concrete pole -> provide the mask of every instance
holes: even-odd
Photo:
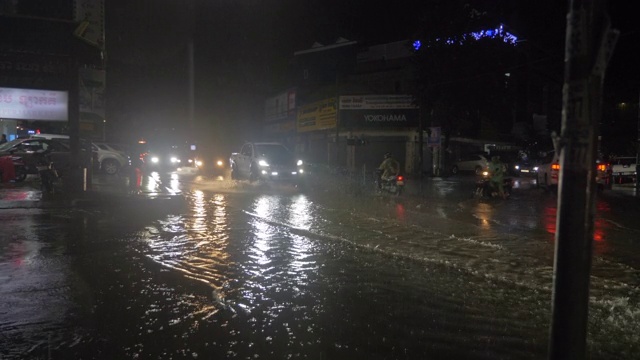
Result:
[[[71,61],[68,77],[68,116],[69,128],[70,162],[69,175],[68,180],[65,185],[66,189],[70,194],[77,195],[82,194],[85,188],[85,173],[82,167],[83,163],[80,142],[79,85],[79,64],[75,59]],[[91,148],[87,150],[91,153]]]
[[[559,181],[552,307],[552,319],[550,333],[549,360],[581,360],[586,358],[586,340],[589,298],[589,279],[591,266],[596,184],[595,180],[598,128],[602,108],[602,87],[606,66],[616,41],[618,33],[609,29],[608,19],[605,13],[604,0],[571,0],[567,22],[565,57],[565,81],[563,91],[562,129],[560,138],[553,139],[558,145],[561,169]]]

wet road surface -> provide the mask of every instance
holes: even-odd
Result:
[[[5,358],[98,359],[234,359],[413,359],[436,358],[485,359],[545,359],[550,315],[550,300],[555,222],[555,196],[525,186],[508,201],[491,202],[470,198],[463,183],[451,179],[432,183],[423,199],[400,199],[376,196],[333,186],[302,191],[287,187],[258,187],[240,183],[198,178],[188,183],[164,182],[185,192],[185,210],[164,212],[150,208],[71,210],[26,209],[0,212],[6,231],[1,244],[0,354]],[[633,358],[638,350],[638,265],[636,233],[631,208],[620,210],[630,201],[608,193],[600,202],[596,228],[589,347],[595,358]]]

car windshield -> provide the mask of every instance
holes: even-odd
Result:
[[[618,158],[614,160],[613,164],[624,165],[628,166],[636,163],[636,159],[634,158]]]
[[[258,155],[264,156],[274,161],[283,161],[290,160],[294,155],[285,147],[281,145],[256,145],[256,151]]]
[[[6,151],[12,148],[18,144],[24,141],[24,139],[14,139],[14,140],[1,144],[0,145],[0,151]]]

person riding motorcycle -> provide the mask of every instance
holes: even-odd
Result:
[[[504,176],[506,171],[506,167],[500,160],[499,156],[493,156],[490,163],[488,168],[490,177],[489,181],[492,188],[497,189],[499,197],[506,198],[506,195],[504,191]]]
[[[384,153],[384,159],[378,168],[379,172],[383,172],[382,173],[379,178],[383,181],[388,181],[394,178],[399,175],[400,170],[400,166],[399,162],[392,157],[390,152]],[[381,181],[379,186],[381,188]]]

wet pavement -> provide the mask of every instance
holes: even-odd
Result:
[[[399,197],[373,195],[359,179],[324,178],[305,189],[230,182],[221,177],[159,177],[147,179],[140,193],[130,194],[117,179],[99,179],[93,193],[79,201],[41,198],[37,189],[2,188],[0,215],[4,230],[0,251],[0,354],[2,358],[99,359],[256,359],[417,359],[430,358],[499,359],[543,359],[546,353],[555,224],[555,196],[533,188],[531,182],[523,178],[509,201],[488,201],[472,198],[473,181],[466,179],[430,179]],[[618,188],[598,201],[589,345],[593,359],[633,358],[638,350],[638,284],[637,203]],[[168,195],[180,200],[180,207],[165,206]]]

